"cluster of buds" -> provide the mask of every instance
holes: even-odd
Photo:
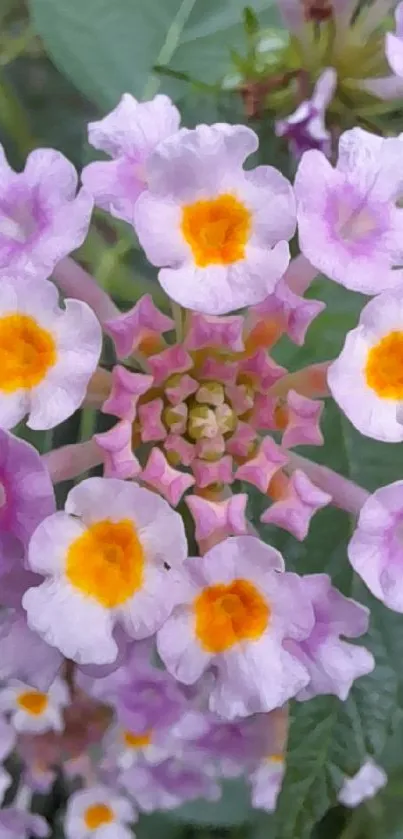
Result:
[[[224,80],[224,87],[240,91],[248,117],[259,118],[266,112],[276,119],[276,135],[285,138],[293,155],[298,159],[307,148],[319,148],[330,157],[337,152],[337,141],[341,131],[357,124],[365,128],[372,127],[381,131],[385,116],[390,119],[398,107],[403,92],[402,3],[396,8],[396,31],[392,32],[393,23],[392,14],[397,0],[358,3],[354,0],[278,0],[277,4],[286,28],[263,28],[251,10],[247,10],[244,21],[248,46],[247,55],[234,55],[235,69]]]
[[[142,298],[132,310],[105,323],[105,329],[114,340],[117,354],[129,364],[140,361],[146,372],[139,373],[119,364],[111,371],[111,390],[101,410],[119,418],[119,422],[105,433],[96,435],[95,440],[103,456],[106,477],[139,479],[162,494],[172,506],[177,506],[187,489],[186,502],[196,522],[196,540],[202,540],[245,533],[249,530],[245,517],[247,495],[231,493],[233,481],[247,481],[275,500],[262,519],[283,525],[301,539],[305,538],[312,514],[330,501],[330,497],[312,484],[308,477],[294,466],[288,448],[302,444],[319,445],[323,442],[319,422],[323,404],[316,397],[327,392],[325,364],[318,364],[290,374],[271,359],[267,350],[287,330],[300,344],[311,320],[323,307],[322,302],[305,300],[291,291],[285,283],[263,303],[250,308],[247,316],[208,316],[189,312],[177,326],[182,342],[167,344],[162,335],[173,331],[174,323],[155,308],[149,295]],[[143,467],[134,453],[141,450]],[[281,440],[281,445],[273,440],[272,432]]]

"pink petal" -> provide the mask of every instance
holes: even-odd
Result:
[[[212,347],[219,347],[227,350],[229,348],[236,352],[240,352],[244,349],[244,345],[242,335],[244,323],[243,317],[239,316],[224,316],[220,317],[212,316],[207,316],[194,312],[191,314],[189,327],[185,341],[185,346],[190,350],[194,350]]]
[[[175,405],[185,400],[197,390],[199,386],[198,382],[186,373],[179,379],[177,384],[172,385],[165,388],[166,395],[171,403]]]
[[[167,432],[161,418],[163,407],[163,399],[157,398],[139,406],[138,413],[141,426],[140,431],[142,442],[154,442],[162,440],[167,436]]]
[[[324,440],[319,425],[324,406],[323,402],[310,399],[302,395],[291,389],[287,395],[287,403],[288,411],[287,424],[282,437],[282,444],[287,447],[293,447],[299,445],[323,445]]]
[[[307,536],[311,519],[318,510],[330,503],[331,496],[323,492],[311,482],[304,472],[296,470],[289,479],[281,498],[265,511],[261,517],[262,522],[275,524],[289,531],[300,541],[304,540]]]
[[[216,461],[211,463],[204,460],[194,460],[192,464],[192,468],[196,481],[197,486],[203,488],[212,484],[231,484],[233,480],[232,467],[232,458],[227,455]]]
[[[223,539],[231,535],[242,535],[246,533],[248,528],[245,515],[246,511],[247,494],[238,494],[220,502],[213,502],[195,495],[191,495],[185,500],[195,522],[195,535],[197,541],[219,536]]]
[[[111,414],[120,418],[125,419],[131,422],[135,419],[138,400],[140,396],[147,392],[153,383],[153,377],[149,375],[134,373],[117,364],[112,371],[112,384],[110,394],[102,407],[103,413]]]
[[[145,468],[142,473],[142,480],[162,494],[173,507],[177,506],[184,492],[194,484],[194,478],[189,474],[181,472],[171,467],[163,454],[158,448],[154,448],[151,452]]]
[[[195,456],[195,446],[181,437],[175,434],[169,434],[164,443],[164,449],[169,455],[173,455],[172,460],[174,462],[176,461],[177,465],[188,466],[190,465]]]
[[[257,438],[256,432],[249,424],[239,421],[236,429],[232,437],[226,442],[226,451],[233,455],[240,458],[248,457],[253,449]]]
[[[240,480],[244,480],[255,485],[265,494],[275,473],[287,463],[288,458],[271,438],[267,437],[262,442],[256,456],[238,468],[234,478]]]
[[[132,309],[112,320],[106,321],[104,325],[105,330],[110,336],[114,342],[117,355],[119,359],[123,359],[136,350],[146,334],[153,333],[158,336],[173,329],[174,325],[173,320],[160,312],[153,302],[151,295],[146,294],[138,301]]]
[[[265,350],[260,349],[252,356],[239,364],[239,371],[244,375],[249,376],[256,390],[265,392],[277,381],[287,374],[287,370],[277,364],[270,358]]]
[[[93,438],[101,450],[104,458],[104,477],[126,479],[136,477],[139,473],[141,469],[140,465],[132,450],[132,426],[130,422],[123,420],[115,425],[112,429],[104,433],[96,434]]]
[[[186,372],[193,367],[193,363],[191,357],[181,345],[174,345],[165,350],[160,353],[153,356],[149,359],[149,363],[154,379],[154,384],[158,386],[164,382],[167,378],[173,374]]]

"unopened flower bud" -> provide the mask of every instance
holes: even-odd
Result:
[[[208,382],[201,386],[195,395],[196,402],[203,403],[210,405],[215,406],[223,405],[222,404],[225,398],[223,386],[217,382]]]
[[[198,407],[193,407],[190,411],[187,429],[190,437],[195,440],[199,440],[203,438],[212,438],[216,436],[218,429],[217,421],[214,410],[206,406],[202,406]]]

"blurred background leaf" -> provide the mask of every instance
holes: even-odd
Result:
[[[33,22],[57,66],[91,99],[105,109],[115,105],[123,92],[129,92],[140,98],[148,98],[155,94],[160,86],[161,80],[153,71],[154,65],[167,65],[178,71],[187,73],[204,84],[217,82],[228,70],[230,50],[242,45],[244,31],[242,24],[243,0],[176,0],[148,0],[144,2],[129,0],[42,0],[30,0]],[[265,0],[253,0],[249,5],[258,13],[263,24],[273,23],[276,18],[275,5]],[[177,90],[174,80],[166,78],[163,90],[173,93]]]

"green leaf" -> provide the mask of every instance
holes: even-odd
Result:
[[[51,0],[29,0],[34,25],[56,65],[91,99],[105,109],[115,105],[123,92],[130,92],[140,98],[148,98],[156,93],[161,84],[169,93],[178,89],[177,84],[154,74],[152,68],[156,65],[169,65],[175,70],[188,73],[194,78],[214,83],[224,75],[229,66],[229,48],[243,47],[245,34],[242,20],[244,0],[148,0],[144,3],[137,0]],[[268,0],[254,0],[249,5],[263,25],[272,24],[276,14]]]
[[[275,839],[308,839],[314,826],[330,807],[336,804],[338,791],[344,775],[354,775],[369,753],[379,759],[390,734],[395,731],[400,716],[397,709],[398,697],[398,676],[391,663],[382,629],[378,628],[376,615],[386,610],[379,604],[373,604],[371,629],[365,641],[366,646],[373,652],[378,666],[373,673],[357,681],[346,702],[342,702],[335,697],[319,697],[308,702],[299,704],[293,703],[286,777],[273,823]]]
[[[176,839],[181,835],[181,831],[170,817],[169,814],[156,812],[149,815],[141,814],[138,822],[135,827],[135,833],[136,839],[158,839],[159,836],[162,839]]]
[[[215,802],[200,800],[187,804],[167,814],[177,821],[202,826],[210,825],[216,827],[233,827],[253,821],[257,812],[252,810],[249,793],[244,783],[240,780],[233,781],[224,781],[222,785],[222,796],[219,801]]]
[[[253,10],[249,7],[245,7],[243,14],[243,18],[245,30],[249,36],[253,36],[258,32],[259,28],[259,21]]]

